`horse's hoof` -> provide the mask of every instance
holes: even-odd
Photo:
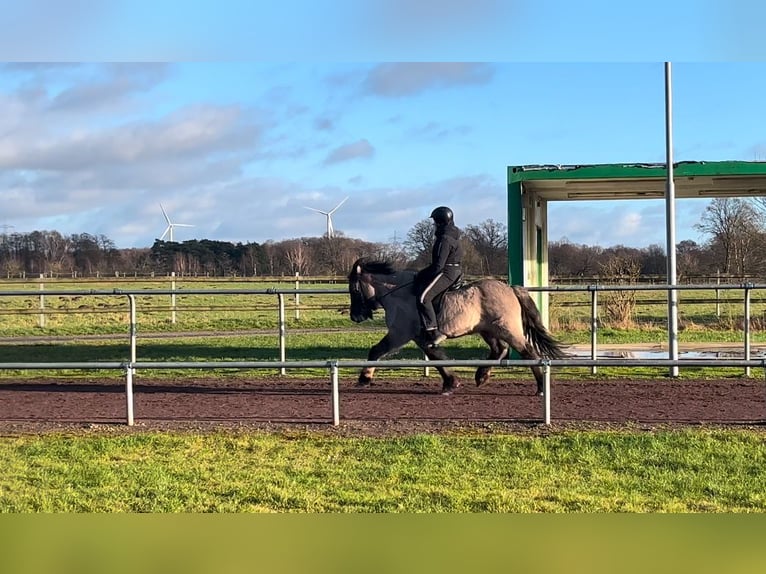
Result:
[[[366,387],[370,386],[372,382],[371,378],[364,377],[360,377],[357,382],[356,385],[358,387]]]
[[[474,377],[477,388],[483,385],[489,381],[491,377],[491,370],[487,368],[479,368],[476,372]]]
[[[452,394],[456,389],[460,387],[460,383],[456,381],[457,382],[453,382],[453,384],[449,385],[445,385],[443,386],[441,394],[447,396]]]

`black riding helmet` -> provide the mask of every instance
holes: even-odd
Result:
[[[440,206],[433,210],[430,216],[434,221],[438,225],[444,226],[453,223],[453,214],[452,210],[448,207],[444,206]]]

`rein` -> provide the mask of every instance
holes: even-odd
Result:
[[[414,284],[414,279],[410,281],[402,284],[390,290],[386,293],[380,296],[376,295],[376,299],[380,300],[387,296],[404,287]]]
[[[365,298],[365,301],[374,301],[381,304],[381,300],[393,293],[403,288],[411,285],[415,283],[414,279],[407,282],[399,285],[391,289],[387,292],[381,295],[377,295],[377,289],[375,296],[369,299]],[[360,282],[359,278],[357,281]]]

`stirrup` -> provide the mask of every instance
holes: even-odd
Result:
[[[436,335],[430,345],[431,346],[435,347],[439,345],[447,339],[446,335],[445,335],[440,331],[436,330]]]
[[[427,330],[425,335],[426,345],[428,347],[436,347],[447,338],[441,331],[437,329]]]

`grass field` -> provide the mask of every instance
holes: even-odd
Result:
[[[304,433],[143,433],[119,436],[50,434],[43,436],[4,437],[0,439],[0,512],[502,512],[766,512],[766,443],[762,432],[698,431],[650,432],[565,432],[543,436],[489,435],[422,435],[383,439],[348,438]]]
[[[142,332],[205,331],[224,331],[250,329],[276,329],[278,325],[278,299],[276,293],[244,294],[219,293],[240,290],[295,290],[295,281],[284,282],[228,279],[210,280],[188,278],[175,281],[176,294],[142,295],[141,291],[170,290],[170,280],[126,280],[82,281],[45,279],[45,291],[40,291],[38,281],[0,281],[0,336],[106,334],[125,332],[128,319],[128,299],[124,291],[136,293],[138,323]],[[742,289],[721,290],[718,295],[713,287],[709,290],[679,292],[680,337],[682,341],[742,340],[744,306]],[[617,323],[603,312],[611,294],[605,290],[599,294],[599,339],[605,342],[639,342],[653,339],[666,332],[667,302],[663,291],[635,291],[635,304],[628,323]],[[347,314],[348,298],[344,281],[333,283],[303,283],[303,289],[341,292],[324,294],[304,293],[297,302],[293,295],[284,295],[287,328],[352,327]],[[590,292],[553,291],[549,296],[551,329],[571,342],[586,342],[590,335]],[[763,334],[766,311],[765,293],[760,290],[751,290],[751,335],[758,340],[766,340]],[[2,296],[7,291],[28,292],[25,296]],[[55,290],[79,293],[75,295],[51,295]],[[89,290],[105,294],[91,295]],[[189,294],[194,290],[206,293]]]

